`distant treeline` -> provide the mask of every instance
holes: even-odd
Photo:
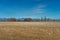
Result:
[[[60,22],[60,19],[52,19],[44,17],[45,18],[40,17],[42,18],[17,18],[19,19],[13,18],[0,18],[0,21],[12,21],[13,22],[14,21],[19,22],[17,21],[22,22],[27,22],[25,21],[30,22],[34,22],[45,21],[56,21]]]

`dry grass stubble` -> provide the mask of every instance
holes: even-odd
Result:
[[[60,24],[59,26],[60,23],[58,22],[0,22],[0,40],[60,40],[60,26],[59,28]]]

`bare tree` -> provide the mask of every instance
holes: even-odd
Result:
[[[16,18],[8,18],[7,21],[17,21]]]
[[[25,18],[24,21],[32,21],[32,18]]]

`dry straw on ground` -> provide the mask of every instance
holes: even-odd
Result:
[[[0,40],[60,40],[60,22],[0,22]]]

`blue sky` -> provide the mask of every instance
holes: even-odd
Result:
[[[0,0],[0,18],[10,17],[21,18],[22,17],[23,18],[27,17],[36,18],[40,18],[42,15],[42,17],[46,16],[50,18],[55,18],[59,19],[60,17],[60,0]]]

